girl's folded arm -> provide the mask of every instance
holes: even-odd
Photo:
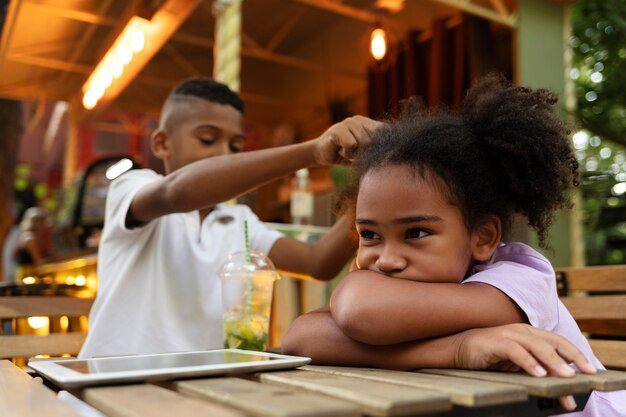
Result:
[[[389,369],[407,370],[425,366],[445,368],[454,368],[456,346],[447,339],[439,342],[431,342],[432,348],[427,345],[422,349],[417,350],[415,346],[422,343],[406,343],[390,346],[373,346],[361,343],[346,336],[336,324],[330,314],[329,309],[320,309],[301,316],[296,319],[282,340],[282,352],[288,354],[311,357],[314,364],[329,365],[379,367]]]
[[[354,271],[346,276],[333,292],[330,307],[333,319],[344,333],[355,340],[372,345],[388,345],[452,334],[474,328],[489,327],[512,323],[527,323],[526,316],[510,298],[495,287],[481,283],[460,284],[452,283],[428,283],[392,278],[370,271]]]
[[[548,374],[565,377],[573,376],[574,372],[567,364],[572,361],[583,373],[595,373],[594,369],[577,348],[565,339],[552,333],[524,324],[517,324],[481,329],[475,329],[448,336],[386,346],[373,346],[358,342],[346,336],[333,320],[328,309],[320,309],[304,315],[295,320],[282,340],[282,353],[311,357],[314,364],[327,365],[361,366],[403,370],[422,368],[506,369],[514,370],[518,367],[535,376],[542,376]]]

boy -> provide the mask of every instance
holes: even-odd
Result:
[[[164,162],[165,177],[147,169],[131,171],[112,183],[107,199],[105,225],[100,246],[98,267],[99,285],[97,297],[90,314],[89,334],[79,356],[88,357],[121,354],[136,354],[222,348],[221,295],[216,272],[230,253],[244,249],[244,220],[248,221],[251,248],[267,253],[277,268],[311,275],[321,279],[330,279],[336,275],[354,253],[355,247],[348,237],[349,222],[342,219],[315,246],[287,238],[269,229],[244,205],[229,206],[220,204],[263,184],[305,167],[349,162],[355,150],[370,140],[370,134],[380,123],[364,117],[353,117],[333,126],[316,139],[299,144],[238,154],[244,143],[243,114],[244,106],[239,96],[223,85],[210,79],[199,78],[185,81],[175,88],[164,104],[159,126],[151,138],[151,151]]]

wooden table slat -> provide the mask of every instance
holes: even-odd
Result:
[[[615,390],[626,389],[626,372],[613,370],[600,370],[594,375],[579,375],[580,378],[588,379],[592,389],[603,391],[611,391]]]
[[[334,375],[307,371],[296,370],[290,371],[261,373],[257,375],[262,383],[267,383],[326,395],[357,404],[365,414],[382,417],[422,414],[450,410],[452,405],[447,395],[435,391],[418,388],[338,375]]]
[[[23,417],[37,417],[41,416],[52,417],[80,417],[70,407],[57,398],[56,394],[41,383],[41,381],[35,380],[29,376],[8,360],[0,360],[0,416]]]
[[[419,372],[473,379],[522,385],[527,388],[529,394],[535,396],[552,398],[565,395],[590,392],[591,388],[590,379],[578,376],[571,378],[547,377],[534,377],[527,374],[490,371],[476,371],[457,369],[424,369]]]
[[[325,373],[365,379],[375,381],[421,388],[443,393],[449,396],[451,401],[456,405],[460,405],[468,407],[478,407],[526,401],[529,393],[525,387],[486,381],[474,381],[469,385],[467,379],[436,375],[426,375],[414,372],[407,372],[370,368],[339,367],[329,366],[306,366],[299,369],[308,371]]]
[[[149,384],[135,384],[106,387],[90,388],[83,390],[81,395],[84,401],[110,417],[134,417],[138,416],[167,417],[175,416],[180,417],[245,417],[244,413],[222,405],[187,397],[178,393],[165,388]]]
[[[355,417],[361,415],[359,408],[347,402],[311,393],[305,393],[243,379],[231,377],[174,381],[174,388],[181,393],[202,398],[207,398],[225,405],[239,409],[254,416],[293,417],[329,417],[333,416],[342,417]]]

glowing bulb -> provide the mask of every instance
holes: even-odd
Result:
[[[134,53],[140,52],[144,49],[145,43],[145,35],[143,31],[139,29],[135,29],[130,32],[130,47]]]
[[[85,285],[86,281],[86,279],[83,275],[79,275],[76,277],[75,284],[75,285],[80,286],[81,286]]]
[[[27,285],[34,284],[36,281],[35,277],[29,276],[28,277],[24,277],[22,280],[23,283]]]
[[[132,51],[130,47],[126,46],[121,46],[119,49],[119,58],[123,65],[127,65],[132,59],[133,52]]]
[[[110,68],[112,74],[115,79],[119,78],[123,74],[123,70],[124,66],[123,65],[120,61],[116,59],[112,59]]]
[[[93,92],[93,93],[96,99],[96,100],[100,100],[104,94],[105,88],[101,84],[97,83],[92,87],[91,91]]]
[[[118,177],[125,172],[132,168],[133,164],[131,160],[127,158],[123,158],[118,162],[112,165],[106,170],[105,175],[106,179],[112,180]]]
[[[112,83],[113,77],[109,71],[103,69],[99,75],[97,83],[104,89],[108,88]]]
[[[378,61],[382,60],[385,56],[387,52],[387,37],[383,29],[378,28],[372,31],[370,38],[370,51],[373,58]]]
[[[28,321],[29,326],[34,329],[38,329],[49,324],[49,319],[48,317],[44,317],[32,316],[34,317],[29,317],[27,321]]]
[[[69,327],[69,320],[68,316],[61,316],[59,320],[59,325],[61,329],[61,330],[66,331]]]
[[[89,110],[93,109],[96,105],[98,101],[98,97],[96,95],[93,90],[89,90],[84,93],[84,94],[82,102],[84,107],[88,110]]]

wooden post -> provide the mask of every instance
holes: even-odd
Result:
[[[0,146],[2,150],[0,153],[0,247],[2,247],[4,253],[4,244],[14,222],[13,209],[14,181],[19,149],[20,138],[23,130],[22,121],[22,104],[18,101],[0,99]],[[4,256],[0,257],[0,281],[4,281]]]
[[[214,63],[213,78],[225,84],[232,90],[236,92],[240,92],[241,30],[241,6],[242,0],[215,0],[213,4],[215,17],[216,17],[215,26]]]
[[[69,119],[68,133],[66,142],[63,169],[63,186],[66,188],[70,186],[76,174],[78,149],[80,145],[79,140],[79,121],[81,108],[78,100],[72,100],[69,113]]]

